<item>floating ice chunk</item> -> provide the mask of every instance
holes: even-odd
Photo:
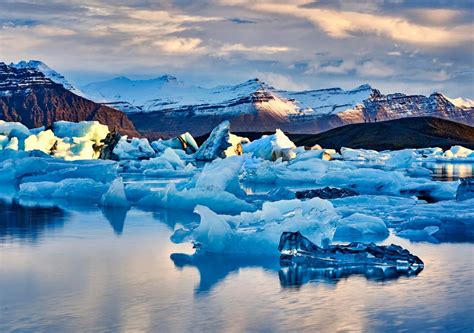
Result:
[[[323,248],[318,246],[305,237],[299,232],[284,232],[281,236],[278,248],[281,254],[280,259],[280,265],[285,266],[301,265],[312,267],[337,266],[355,266],[359,265],[379,267],[391,271],[395,274],[406,274],[408,275],[417,274],[424,268],[424,264],[418,257],[413,255],[407,250],[397,245],[379,246],[372,243],[367,244],[358,242],[354,242],[347,245],[329,245]]]
[[[449,150],[445,151],[444,156],[450,158],[462,158],[469,157],[474,151],[470,149],[466,148],[462,146],[456,145],[457,146],[452,146]]]
[[[429,226],[419,230],[407,229],[397,232],[397,236],[405,238],[416,241],[419,241],[426,240],[430,241],[437,240],[432,236],[436,233],[441,229],[437,226]]]
[[[130,160],[150,158],[155,156],[156,152],[150,145],[146,138],[137,138],[127,139],[127,137],[123,136],[115,147],[113,153],[117,155],[120,160]]]
[[[255,210],[253,205],[237,197],[233,194],[225,191],[211,191],[200,188],[194,188],[179,190],[177,190],[175,184],[170,184],[165,190],[154,192],[144,197],[137,202],[137,206],[169,208],[192,211],[197,205],[205,205],[219,213],[237,214],[243,211],[251,211]]]
[[[295,151],[296,147],[294,143],[279,129],[277,129],[274,135],[265,135],[261,138],[243,146],[244,152],[253,154],[253,156],[267,160],[276,160],[281,157],[284,160],[290,160],[296,157]]]
[[[212,162],[205,165],[200,174],[196,175],[195,187],[212,191],[227,191],[235,194],[241,196],[244,194],[239,182],[239,173],[244,161],[243,156],[234,156],[224,159],[217,159]]]
[[[334,229],[333,222],[339,218],[330,202],[316,198],[307,201],[291,200],[264,203],[262,210],[251,213],[244,212],[237,216],[219,215],[206,207],[198,206],[194,211],[200,215],[203,226],[191,230],[183,237],[183,230],[177,230],[179,237],[173,238],[193,241],[198,251],[213,253],[234,254],[242,255],[251,254],[275,254],[281,233],[288,230],[294,231],[303,230],[309,235],[313,241],[319,244],[326,242],[333,237]]]
[[[19,150],[19,141],[17,137],[12,137],[9,142],[5,147],[5,149],[14,150]]]
[[[53,131],[56,136],[60,138],[82,138],[89,141],[92,141],[98,144],[106,137],[109,132],[108,127],[99,123],[98,121],[84,121],[78,122],[58,121],[53,124]]]
[[[340,151],[342,156],[344,160],[353,161],[372,161],[380,159],[381,156],[380,156],[379,152],[375,151],[375,150],[355,149],[344,147],[342,147]]]
[[[0,152],[0,182],[7,182],[17,184],[24,182],[28,182],[51,181],[51,182],[60,181],[66,178],[89,178],[101,182],[108,182],[116,178],[117,172],[117,163],[110,161],[102,161],[98,160],[90,161],[77,161],[71,162],[53,158],[48,155],[37,150],[28,152],[4,150]]]
[[[384,166],[392,168],[412,168],[413,163],[417,161],[419,157],[417,153],[412,149],[403,149],[405,150],[394,151],[388,152],[389,158],[384,160]]]
[[[121,177],[119,177],[113,181],[110,186],[106,193],[103,194],[101,200],[101,205],[109,207],[129,207],[130,205],[126,198],[123,181]]]
[[[474,198],[474,178],[464,178],[466,179],[461,179],[461,183],[459,185],[457,189],[456,196],[456,200],[461,201]]]
[[[192,135],[188,132],[180,135],[174,138],[168,140],[164,140],[152,141],[151,145],[155,151],[163,151],[167,148],[170,148],[184,151],[188,154],[193,154],[198,150],[198,146]]]
[[[197,160],[210,161],[219,158],[224,158],[229,156],[240,155],[242,154],[242,142],[246,142],[247,139],[239,137],[230,133],[230,125],[229,121],[224,121],[213,129],[208,139],[201,146],[194,156]]]
[[[51,153],[51,150],[55,143],[58,139],[50,129],[46,131],[42,131],[37,134],[33,134],[26,138],[24,142],[24,150],[27,151],[34,150],[38,150],[42,151],[47,154]]]
[[[141,163],[141,167],[143,170],[150,169],[172,169],[176,170],[181,169],[185,167],[185,163],[179,156],[175,151],[175,150],[171,148],[167,148],[163,153],[163,154],[159,156],[154,158],[150,158],[149,160],[143,160]]]
[[[30,135],[30,131],[27,127],[22,124],[18,122],[8,122],[1,120],[0,121],[0,134],[11,138],[12,137],[25,138],[29,136]]]
[[[198,227],[193,230],[193,238],[195,243],[200,245],[205,244],[205,249],[210,252],[217,253],[225,252],[228,246],[234,242],[235,235],[235,231],[230,224],[226,222],[225,217],[215,213],[207,207],[198,205],[195,209],[195,213],[199,214],[201,218],[201,222]]]
[[[83,179],[75,178],[73,179],[65,179],[59,182],[32,182],[20,184],[19,195],[21,197],[46,198],[52,198],[73,199],[79,201],[83,201],[98,202],[107,190],[108,186],[105,184],[97,182],[91,179]]]
[[[336,231],[334,237],[340,239],[349,239],[358,238],[366,236],[385,237],[389,235],[389,231],[384,221],[380,218],[359,213],[355,213],[351,215],[340,220],[337,224]]]
[[[0,150],[4,149],[4,148],[9,142],[9,137],[5,135],[1,135],[0,133]]]

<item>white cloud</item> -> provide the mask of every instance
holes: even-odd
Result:
[[[199,52],[203,52],[204,48],[200,47],[202,41],[197,38],[168,38],[166,39],[162,39],[154,41],[152,45],[158,46],[162,52],[179,54],[182,53],[186,54]]]
[[[253,46],[247,46],[240,43],[235,44],[225,44],[220,47],[216,53],[217,55],[222,56],[228,55],[230,53],[248,53],[273,54],[291,51],[292,49],[288,47],[284,46],[271,46],[267,45]]]
[[[357,71],[361,76],[366,77],[387,77],[391,76],[395,74],[395,71],[389,66],[379,61],[367,61],[356,67]]]
[[[390,38],[396,41],[429,46],[439,46],[454,45],[474,41],[472,30],[472,25],[462,25],[451,28],[440,26],[430,26],[417,24],[409,21],[404,17],[384,15],[351,11],[338,11],[329,9],[313,8],[303,8],[295,4],[291,4],[267,1],[267,2],[248,3],[245,5],[254,10],[269,13],[292,16],[303,18],[308,20],[324,31],[330,36],[334,38],[346,38],[358,33],[366,33]]]
[[[291,77],[284,75],[276,73],[270,72],[262,72],[256,71],[253,76],[257,77],[268,84],[275,87],[275,88],[288,90],[292,91],[296,91],[309,89],[309,86],[303,83],[299,82],[295,82]]]

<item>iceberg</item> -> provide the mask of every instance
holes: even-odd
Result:
[[[366,266],[377,267],[385,271],[389,271],[398,274],[414,275],[419,273],[424,268],[424,264],[422,260],[401,247],[393,244],[386,246],[381,246],[370,243],[353,242],[347,245],[329,245],[322,247],[315,244],[305,237],[299,232],[284,232],[281,236],[278,248],[281,254],[280,259],[280,264],[285,267],[297,265],[301,265],[310,267],[345,266]]]
[[[166,189],[154,192],[144,196],[136,202],[136,206],[170,208],[175,209],[192,211],[198,205],[205,205],[217,212],[222,213],[237,214],[244,211],[255,211],[255,206],[237,197],[233,194],[225,191],[212,191],[201,188],[177,189],[175,184],[169,184]]]
[[[296,153],[295,151],[296,147],[294,143],[279,129],[277,129],[274,135],[263,135],[260,139],[252,141],[252,142],[244,145],[243,149],[245,153],[250,153],[254,156],[266,160],[270,160],[274,161],[280,158],[286,161],[290,160],[296,157]]]
[[[175,231],[176,237],[172,237],[172,240],[187,241],[193,242],[196,249],[201,252],[240,255],[277,255],[277,246],[282,232],[303,230],[316,243],[321,244],[329,242],[334,233],[334,223],[339,217],[330,202],[317,198],[304,201],[296,200],[285,200],[274,202],[265,202],[261,210],[253,212],[243,212],[239,215],[234,216],[217,214],[206,206],[197,206],[194,211],[200,215],[200,224],[192,230],[179,229]]]
[[[174,138],[166,140],[152,141],[151,146],[157,151],[163,151],[168,148],[183,150],[187,154],[194,154],[199,148],[195,140],[192,135],[188,132],[180,135]]]
[[[474,178],[463,178],[465,179],[461,179],[461,183],[459,185],[457,189],[456,196],[456,200],[461,201],[474,198]]]
[[[122,136],[120,140],[112,151],[120,160],[134,160],[145,159],[150,158],[156,155],[155,150],[150,146],[149,141],[145,138],[137,138],[127,139],[127,136]]]
[[[101,205],[105,207],[122,207],[126,208],[131,206],[127,200],[124,187],[123,180],[121,177],[119,177],[113,181],[110,186],[106,193],[103,194],[101,200]]]
[[[378,217],[371,216],[359,213],[355,213],[338,221],[334,237],[336,239],[357,239],[366,236],[370,236],[378,238],[385,238],[389,235],[389,231],[386,225],[382,219]]]
[[[453,146],[448,150],[444,152],[444,157],[451,158],[459,158],[474,157],[474,151],[468,148],[466,148],[462,146],[456,145],[458,146]]]
[[[223,158],[236,155],[242,155],[242,144],[249,141],[248,139],[240,137],[230,133],[230,125],[229,121],[224,121],[213,129],[207,140],[203,143],[194,156],[196,160],[211,161],[217,158]]]
[[[71,179],[65,179],[59,182],[50,182],[46,181],[40,182],[32,182],[20,184],[18,193],[20,197],[41,198],[53,199],[57,198],[64,199],[69,199],[87,202],[98,202],[107,190],[107,185],[102,183],[97,182],[91,179],[85,179],[73,178]]]

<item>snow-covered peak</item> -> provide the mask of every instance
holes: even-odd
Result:
[[[63,85],[64,88],[72,92],[77,95],[84,96],[86,95],[70,83],[67,80],[63,75],[52,69],[44,63],[38,60],[32,60],[26,61],[22,60],[16,64],[12,63],[11,62],[10,66],[18,69],[33,69],[38,71],[44,74],[44,76],[50,79],[54,82]]]
[[[365,84],[350,90],[344,90],[340,88],[333,88],[295,92],[282,92],[283,95],[288,98],[296,101],[301,111],[306,114],[313,114],[317,115],[328,114],[333,114],[352,109],[361,104],[371,96],[374,90],[370,85]]]
[[[459,97],[457,98],[450,98],[446,96],[444,96],[447,100],[457,107],[461,108],[462,109],[467,109],[474,108],[474,100],[466,98]]]

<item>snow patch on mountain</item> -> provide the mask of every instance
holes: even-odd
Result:
[[[38,60],[34,60],[24,61],[24,60],[17,63],[18,64],[11,63],[10,66],[19,69],[31,69],[36,70],[44,74],[44,76],[56,83],[63,85],[64,88],[70,91],[79,96],[85,97],[85,94],[80,90],[70,83],[67,80],[63,75],[52,69],[44,63]]]
[[[353,109],[359,105],[363,105],[363,101],[369,98],[373,91],[372,87],[367,84],[358,87],[352,90],[344,90],[340,88],[334,88],[297,92],[280,92],[285,96],[296,101],[301,113],[307,114],[324,115],[334,114]]]
[[[446,96],[443,96],[454,105],[457,107],[464,109],[474,108],[474,100],[466,98],[459,97],[457,98],[450,98]]]

